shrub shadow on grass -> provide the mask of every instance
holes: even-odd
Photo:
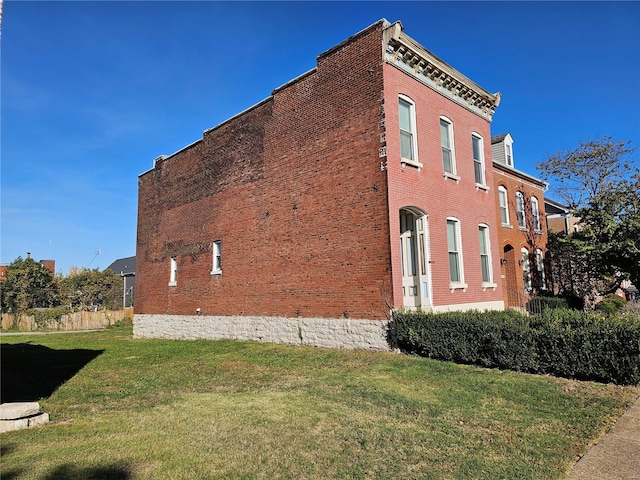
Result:
[[[103,350],[75,349],[71,350],[56,350],[41,345],[26,343],[19,344],[3,344],[0,348],[0,378],[2,379],[0,391],[0,399],[1,403],[37,401],[48,397],[60,386],[70,379],[88,363],[105,351]]]

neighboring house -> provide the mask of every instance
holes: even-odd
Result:
[[[498,214],[494,193],[490,124],[501,95],[489,93],[406,35],[400,22],[381,20],[317,57],[317,66],[273,91],[270,97],[205,132],[202,138],[171,155],[157,157],[151,170],[139,175],[136,290],[134,333],[137,337],[208,338],[225,337],[362,348],[386,348],[384,329],[391,309],[406,308],[433,311],[504,308],[500,271]]]
[[[544,195],[547,185],[541,180],[514,168],[513,139],[509,133],[492,138],[493,169],[498,230],[503,298],[508,308],[524,308],[532,293],[546,289],[546,283],[544,261],[547,242],[547,231],[545,219],[545,203]]]
[[[554,232],[558,233],[562,232],[567,233],[572,233],[577,231],[580,218],[573,216],[569,207],[551,199],[545,197],[545,208],[547,225],[549,232]]]
[[[55,276],[55,260],[40,260],[39,262],[42,266],[48,270]],[[8,268],[11,264],[0,264],[0,281],[5,281],[6,277],[6,273]],[[27,252],[26,258],[31,258],[31,253]]]
[[[123,307],[130,307],[134,305],[134,287],[135,281],[136,257],[132,256],[115,260],[112,264],[106,268],[109,269],[117,273],[122,276],[124,280],[123,295]]]

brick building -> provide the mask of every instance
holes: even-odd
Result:
[[[547,186],[543,181],[516,169],[513,154],[513,139],[509,133],[492,137],[493,172],[498,231],[502,290],[505,304],[508,308],[524,308],[532,293],[546,289],[545,268],[545,253],[547,242],[547,230],[544,193]]]
[[[134,332],[138,337],[209,338],[225,337],[363,348],[385,348],[384,327],[391,309],[405,307],[436,311],[459,309],[504,309],[500,270],[499,242],[489,123],[501,96],[488,92],[438,58],[404,33],[401,24],[381,20],[317,57],[317,67],[274,90],[268,98],[204,133],[202,138],[171,155],[158,157],[152,169],[139,176],[139,199]]]
[[[571,209],[567,206],[561,203],[545,197],[545,208],[548,231],[560,233],[560,232],[569,233],[577,231],[580,218],[573,215]]]

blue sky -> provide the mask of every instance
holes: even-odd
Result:
[[[271,95],[272,90],[314,67],[316,56],[382,18],[403,23],[405,32],[439,57],[489,91],[503,94],[492,125],[492,135],[510,132],[515,139],[514,158],[518,169],[538,176],[534,166],[553,153],[575,148],[579,141],[608,136],[640,146],[640,3],[636,2],[182,2],[40,2],[4,0],[1,40],[1,228],[0,263],[8,263],[30,251],[35,259],[55,259],[57,271],[67,274],[71,266],[104,269],[117,258],[135,255],[137,208],[137,176],[152,167],[154,157],[170,154],[199,139],[204,131]]]

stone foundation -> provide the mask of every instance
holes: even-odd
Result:
[[[231,339],[293,344],[332,348],[390,350],[386,338],[387,321],[350,319],[298,318],[275,317],[180,315],[146,314],[134,314],[134,338],[200,339]]]

